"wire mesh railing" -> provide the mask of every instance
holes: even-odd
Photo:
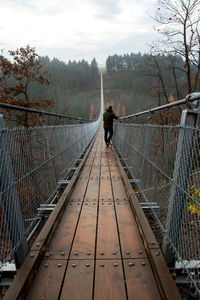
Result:
[[[165,126],[149,124],[133,124],[115,123],[113,142],[122,160],[126,165],[131,176],[137,183],[139,198],[141,202],[156,203],[151,209],[152,214],[160,230],[161,236],[161,242],[166,251],[166,243],[168,244],[167,253],[172,251],[176,262],[186,274],[190,283],[194,285],[197,293],[200,295],[200,150],[200,129],[184,126]],[[181,138],[185,145],[181,151],[180,147],[180,142]],[[193,141],[192,149],[187,145],[191,144],[191,136]],[[177,172],[177,160],[180,164]]]
[[[59,181],[65,179],[76,162],[85,151],[95,134],[99,125],[99,120],[94,122],[81,124],[60,126],[48,126],[29,128],[20,128],[10,129],[4,128],[0,129],[0,226],[0,266],[13,259],[13,255],[23,240],[28,234],[40,216],[40,212],[39,207],[43,204],[50,203],[55,192]]]

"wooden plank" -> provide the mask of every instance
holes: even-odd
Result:
[[[111,178],[113,193],[114,201],[128,201],[128,199],[126,191],[123,184],[122,179],[120,174],[119,169],[116,162],[112,155],[112,159],[110,156],[108,161],[110,170]]]
[[[100,162],[99,165],[97,165],[95,163],[95,158],[97,154],[95,150],[93,154],[90,153],[89,157],[86,162],[86,166],[85,164],[84,166],[78,181],[76,187],[73,192],[71,198],[72,201],[83,201],[88,183],[89,180],[93,179],[93,175],[91,174],[93,169],[100,168]]]
[[[28,300],[44,299],[53,300],[58,299],[59,294],[62,283],[65,270],[66,269],[67,261],[59,260],[43,260],[41,263],[34,281],[33,282],[29,291],[26,298]]]
[[[101,167],[100,187],[100,191],[99,198],[100,201],[113,201],[113,195],[111,183],[110,172],[108,163],[108,159],[107,154],[105,156],[105,152],[102,152]]]
[[[101,164],[101,170],[103,170],[105,172],[109,172],[108,159],[106,154],[105,156],[105,153],[102,149]]]
[[[120,241],[121,245],[122,255],[125,258],[144,258],[147,256],[146,253],[136,222],[133,216],[133,215],[132,211],[128,202],[116,202],[115,204],[117,216],[118,225],[119,229]]]
[[[93,287],[94,265],[94,261],[92,260],[70,260],[68,264],[67,270],[64,282],[60,299],[63,300],[87,300],[92,299]]]
[[[127,259],[129,260],[124,260],[124,265],[126,281],[127,287],[128,299],[139,300],[137,299],[148,300],[160,300],[162,299],[159,292],[154,276],[149,263],[147,259]],[[174,300],[176,299],[175,297]]]
[[[81,174],[81,176],[78,181],[76,186],[70,198],[70,201],[83,201],[84,197],[88,182],[89,178],[88,174],[90,174],[90,169],[88,169],[87,177],[85,172],[85,175],[83,174]]]
[[[110,171],[111,175],[111,179],[112,183],[114,197],[115,201],[127,201],[127,194],[122,181],[119,171],[118,167],[115,164]],[[110,164],[110,161],[109,162]]]
[[[122,265],[121,260],[96,260],[95,277],[94,298],[94,300],[125,300],[127,299],[126,294],[125,286],[125,282],[122,269]]]
[[[113,203],[109,202],[100,202],[99,205],[98,229],[97,234],[97,247],[96,258],[99,259],[111,258],[114,259],[119,258],[121,257],[120,250],[118,233],[116,219],[114,207]]]
[[[83,203],[82,211],[81,212],[79,221],[75,236],[71,253],[70,258],[71,259],[88,259],[89,256],[91,260],[93,257],[94,259],[95,243],[96,234],[97,212],[97,203],[95,202],[89,202],[87,203]]]
[[[105,176],[101,176],[100,181],[100,188],[99,197],[100,201],[113,201],[113,197],[112,188],[111,184],[110,175],[103,175]],[[101,170],[101,174],[104,174],[104,171]]]
[[[98,201],[99,191],[99,179],[98,181],[90,180],[88,186],[87,191],[85,197],[85,201]]]
[[[101,170],[98,170],[98,175],[93,173],[93,175],[91,174],[88,184],[86,193],[85,197],[85,201],[98,201],[99,193],[99,171]]]
[[[79,215],[81,207],[80,203],[77,202],[73,202],[68,204],[66,209],[52,239],[45,254],[45,257],[49,259],[66,259],[68,258],[72,243],[74,236],[75,229],[77,225]]]
[[[95,155],[94,164],[94,165],[91,171],[91,172],[90,176],[86,193],[85,197],[85,201],[98,201],[99,191],[99,183],[100,165],[100,157],[96,157]]]

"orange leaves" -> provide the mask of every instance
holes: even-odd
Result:
[[[188,64],[189,65],[188,61],[185,61],[184,68],[188,68]]]
[[[173,95],[171,94],[169,97],[169,103],[176,101],[175,100]]]
[[[94,107],[92,104],[90,107],[89,120],[92,120],[94,117]]]
[[[40,63],[38,54],[35,53],[35,48],[31,48],[30,46],[25,47],[27,48],[22,48],[18,49],[15,51],[9,51],[11,57],[13,62],[12,65],[12,69],[10,73],[16,77],[17,77],[17,80],[23,80],[23,77],[27,78],[25,79],[30,79],[42,84],[49,84],[48,80],[46,77],[50,76],[49,75],[47,70],[42,70],[42,64]]]
[[[5,58],[2,50],[0,57],[0,100],[6,103],[8,103],[31,108],[33,107],[41,108],[45,108],[50,105],[53,105],[53,101],[49,99],[37,100],[39,101],[30,99],[29,90],[29,86],[33,81],[42,85],[50,85],[49,79],[50,75],[47,70],[44,70],[43,65],[40,63],[39,56],[35,51],[35,48],[31,48],[29,45],[25,48],[21,48],[14,51],[8,51],[10,55],[10,59]],[[27,127],[37,125],[37,119],[33,114],[23,113],[17,113],[17,119],[18,123]]]

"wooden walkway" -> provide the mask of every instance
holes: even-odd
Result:
[[[36,300],[41,299],[86,300],[115,300],[134,299],[139,300],[150,299],[154,300],[163,299],[170,299],[174,300],[181,299],[165,264],[161,252],[139,205],[129,185],[124,186],[125,175],[119,167],[114,151],[112,147],[107,148],[104,144],[102,130],[100,130],[84,164],[77,182],[74,184],[73,191],[69,196],[61,217],[53,215],[47,222],[45,228],[38,238],[25,262],[7,293],[5,299],[21,299]],[[57,206],[63,206],[69,192],[69,188],[63,194]]]

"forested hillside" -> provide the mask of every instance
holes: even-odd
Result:
[[[99,107],[100,89],[98,67],[97,63],[95,59],[92,60],[91,64],[90,64],[84,60],[78,62],[74,62],[76,61],[65,63],[55,58],[51,60],[47,57],[41,57],[40,60],[45,69],[50,73],[50,85],[46,87],[44,86],[34,84],[31,86],[30,93],[32,98],[42,99],[43,98],[51,98],[54,102],[54,106],[52,110],[63,114],[75,116],[79,116],[83,118],[93,118],[97,117],[99,111]]]
[[[185,69],[185,64],[183,60],[180,56],[166,55],[132,54],[117,55],[109,56],[106,61],[107,73],[104,75],[105,98],[107,102],[114,103],[115,109],[120,115],[128,114],[159,105],[183,98],[187,95],[187,81]],[[193,75],[194,91],[200,88],[200,84],[199,80],[196,80],[197,68],[193,67],[191,71]]]
[[[97,62],[94,58],[90,64],[84,60],[76,62],[76,61],[63,62],[55,58],[51,60],[47,57],[40,57],[36,54],[34,48],[27,47],[14,51],[9,51],[14,61],[6,59],[2,54],[0,57],[0,66],[2,71],[0,78],[0,98],[1,102],[56,112],[67,115],[91,120],[97,118],[99,113],[100,101],[100,76]],[[104,73],[104,99],[106,104],[112,104],[116,113],[120,116],[129,114],[184,98],[188,92],[186,65],[182,58],[177,55],[166,55],[134,54],[129,54],[109,56],[106,61],[106,70]],[[37,125],[42,122],[33,115],[20,113],[16,116],[18,125],[23,125],[27,127]],[[199,67],[191,66],[190,72],[192,92],[200,89],[199,76]]]
[[[113,104],[115,110],[118,115],[124,115],[136,112],[152,107],[158,106],[165,103],[183,98],[187,95],[187,84],[184,60],[179,56],[167,55],[132,54],[117,55],[109,56],[106,61],[106,71],[103,76],[104,78],[104,95],[105,103]],[[55,103],[53,110],[75,116],[81,116],[85,118],[94,118],[98,115],[100,98],[100,77],[97,63],[95,59],[90,64],[83,60],[79,62],[71,62],[65,63],[55,59],[51,60],[47,57],[41,57],[41,62],[51,75],[49,87],[33,85],[31,91],[33,98],[51,98]],[[194,74],[194,80],[197,71],[194,66],[191,70]],[[199,81],[197,81],[195,89],[200,89]]]
[[[132,113],[155,106],[170,102],[171,101],[185,97],[186,93],[186,83],[184,71],[184,61],[178,56],[172,56],[158,55],[156,56],[144,54],[129,54],[109,56],[106,61],[106,73],[104,73],[104,96],[105,102],[114,105],[115,112],[119,115],[124,115]],[[69,114],[75,116],[81,116],[85,118],[93,118],[98,115],[100,98],[100,82],[98,66],[95,59],[89,64],[85,61],[64,63],[56,59],[51,60],[47,57],[41,57],[41,62],[51,75],[50,80],[50,84],[48,87],[42,86],[32,86],[31,93],[33,98],[51,98],[55,103],[54,109],[65,114]]]

